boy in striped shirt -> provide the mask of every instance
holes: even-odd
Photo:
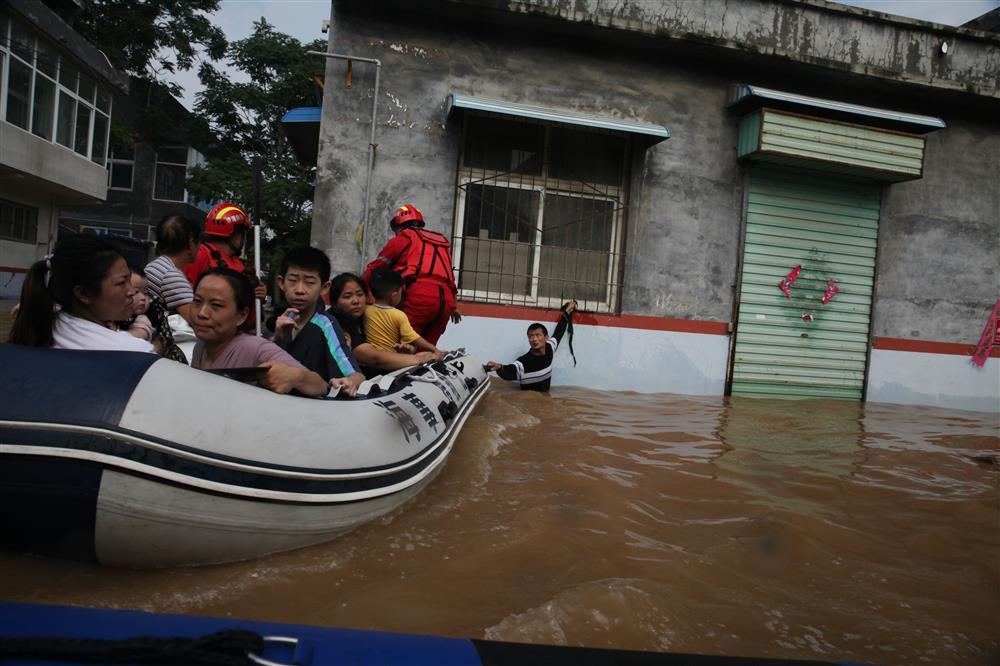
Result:
[[[273,340],[306,368],[318,373],[333,387],[339,388],[347,395],[354,396],[364,377],[345,340],[343,332],[336,320],[328,316],[320,304],[323,294],[329,292],[331,264],[323,251],[310,247],[299,247],[288,251],[284,256],[277,279],[277,286],[283,293],[288,306],[275,322],[275,334]]]

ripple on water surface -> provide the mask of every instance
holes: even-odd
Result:
[[[523,641],[724,654],[864,660],[883,663],[995,663],[1000,609],[1000,433],[997,415],[823,400],[793,401],[704,398],[555,389],[550,396],[523,394],[498,384],[470,418],[444,471],[427,491],[400,510],[331,543],[246,563],[195,569],[128,572],[0,552],[0,594],[7,600],[83,604]]]

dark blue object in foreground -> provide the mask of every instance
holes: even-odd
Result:
[[[0,603],[0,664],[7,666],[73,665],[84,662],[72,660],[45,661],[6,658],[5,647],[14,645],[10,640],[37,637],[73,639],[123,640],[138,637],[198,637],[226,630],[245,630],[267,637],[285,637],[296,639],[294,644],[267,639],[262,656],[274,663],[304,666],[329,665],[497,666],[511,664],[526,666],[534,664],[587,666],[596,664],[692,666],[707,666],[731,664],[759,664],[780,666],[836,663],[826,662],[690,655],[508,643],[275,623],[102,609],[7,603]],[[38,641],[39,647],[53,645],[53,641]]]

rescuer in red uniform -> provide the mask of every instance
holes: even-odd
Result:
[[[196,284],[202,273],[214,268],[229,268],[238,272],[245,272],[246,268],[240,256],[253,226],[249,217],[243,209],[232,203],[225,202],[216,205],[207,213],[202,239],[195,260],[184,268],[184,272],[192,285]],[[266,297],[266,286],[252,276],[251,280],[255,285],[255,297],[262,300]]]
[[[404,299],[399,307],[406,313],[411,325],[420,336],[434,346],[446,328],[450,318],[455,324],[462,318],[456,307],[457,288],[454,279],[449,239],[439,233],[426,230],[423,216],[415,206],[406,204],[399,207],[390,222],[390,228],[395,234],[380,251],[378,257],[366,266],[364,277],[367,282],[375,268],[388,266],[402,275],[405,285]]]

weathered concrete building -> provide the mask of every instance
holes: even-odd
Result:
[[[0,5],[0,298],[17,298],[26,268],[46,254],[57,234],[59,207],[68,204],[102,201],[108,192],[106,163],[113,91],[127,91],[127,79],[109,66],[107,58],[39,0],[4,0]]]
[[[685,393],[836,397],[993,410],[1000,399],[1000,359],[976,368],[968,357],[998,296],[1000,246],[1000,35],[872,13],[821,0],[680,1],[444,0],[417,3],[334,0],[328,52],[356,58],[327,60],[312,240],[342,269],[356,269],[386,241],[390,213],[399,202],[416,203],[434,229],[452,236],[464,322],[449,329],[441,344],[501,360],[522,352],[524,329],[533,320],[555,320],[552,308],[572,296],[582,303],[575,343],[578,366],[560,354],[555,382],[604,388]],[[369,209],[362,248],[354,238]]]

